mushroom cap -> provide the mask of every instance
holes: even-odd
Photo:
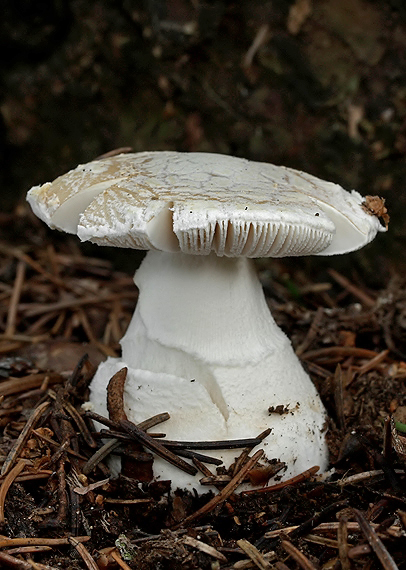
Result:
[[[34,187],[28,193],[27,198],[35,214],[51,227],[78,235],[82,240],[104,245],[205,255],[213,251],[219,256],[275,257],[343,253],[358,249],[372,240],[378,231],[386,231],[377,219],[362,208],[363,197],[355,191],[349,193],[339,186],[294,169],[218,154],[158,151],[123,154],[96,160],[82,165],[59,177],[53,182]]]

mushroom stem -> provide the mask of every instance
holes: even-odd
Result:
[[[91,399],[102,414],[105,410],[100,403],[108,378],[124,365],[128,368],[124,399],[128,418],[138,423],[147,417],[166,410],[172,417],[164,424],[167,436],[174,439],[210,440],[229,439],[254,436],[268,428],[273,432],[263,444],[267,458],[284,461],[289,465],[285,476],[292,476],[316,464],[324,468],[328,462],[323,430],[325,412],[316,390],[295,354],[288,339],[276,324],[269,310],[252,261],[245,258],[219,258],[214,255],[200,256],[150,251],[134,277],[140,292],[137,308],[122,343],[123,359],[109,359],[98,370],[92,385]],[[154,473],[166,478],[172,478],[175,486],[197,485],[191,476],[187,479],[158,458],[154,464]],[[225,451],[216,454],[229,466],[237,452]],[[283,407],[285,414],[270,414],[268,410]]]
[[[136,273],[134,280],[140,291],[138,305],[127,331],[121,342],[124,360],[131,366],[162,372],[180,373],[190,375],[190,369],[179,370],[178,352],[183,352],[194,359],[216,366],[240,366],[256,363],[270,352],[282,349],[289,341],[276,324],[269,310],[252,260],[243,257],[237,258],[218,257],[214,254],[200,256],[150,251]],[[168,362],[167,358],[156,358],[156,351],[166,351],[167,349],[176,350],[176,362]]]

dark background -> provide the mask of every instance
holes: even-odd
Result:
[[[406,195],[404,185],[406,170],[406,4],[401,0],[284,0],[262,1],[136,0],[6,1],[0,24],[0,205],[3,211],[15,209],[31,186],[48,181],[71,168],[117,147],[130,146],[136,151],[166,149],[219,152],[298,168],[362,193],[385,196],[392,218],[390,233],[380,236],[364,253],[347,256],[344,263],[363,266],[369,276],[403,269],[403,253],[406,242]]]

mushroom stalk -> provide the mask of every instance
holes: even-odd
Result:
[[[128,418],[137,423],[159,412],[169,411],[171,418],[164,426],[168,438],[184,440],[210,440],[231,439],[256,436],[269,427],[273,431],[263,444],[267,458],[285,461],[288,466],[286,476],[294,475],[316,464],[323,469],[327,463],[327,451],[323,433],[325,412],[315,388],[293,351],[289,340],[276,324],[269,310],[252,261],[246,258],[219,258],[215,255],[200,256],[150,251],[136,273],[135,280],[140,292],[137,307],[127,332],[121,342],[123,351],[122,359],[109,359],[100,366],[91,387],[91,400],[99,412],[104,412],[105,390],[109,377],[123,366],[129,367],[124,398]],[[175,486],[198,486],[197,481],[179,472],[158,458],[154,464],[154,472],[162,478],[171,478]],[[234,450],[215,454],[228,466],[238,453]],[[281,406],[286,413],[278,415],[267,410]]]
[[[214,366],[240,366],[255,365],[268,354],[283,348],[289,341],[277,326],[269,310],[252,261],[246,258],[219,258],[214,253],[206,256],[196,256],[174,253],[150,251],[136,273],[134,280],[140,292],[138,304],[126,334],[122,339],[123,359],[132,367],[139,367],[158,372],[169,372],[187,377],[190,373],[190,360]],[[175,359],[170,357],[168,351],[176,351]],[[158,353],[164,351],[163,357],[157,358]],[[182,358],[187,360],[182,367]]]

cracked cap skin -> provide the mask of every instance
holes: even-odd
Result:
[[[77,234],[81,240],[104,245],[147,250],[154,249],[198,255],[207,255],[213,251],[219,256],[278,257],[317,254],[329,255],[358,249],[373,239],[378,231],[385,231],[378,218],[362,209],[363,199],[357,191],[348,192],[337,185],[293,169],[224,155],[207,153],[183,153],[172,150],[123,154],[97,160],[79,166],[51,182],[32,188],[26,196],[34,213],[51,227]]]

